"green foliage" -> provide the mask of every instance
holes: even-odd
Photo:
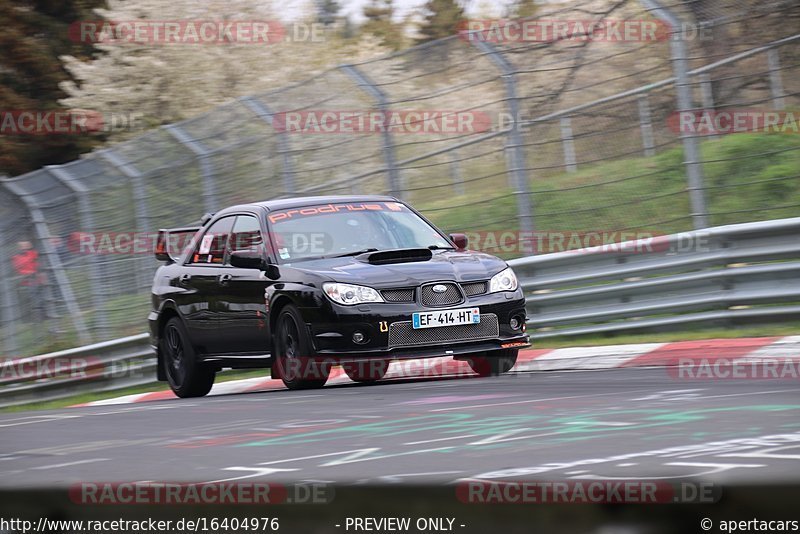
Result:
[[[424,7],[425,15],[424,22],[419,30],[421,35],[419,42],[426,42],[450,36],[456,34],[460,24],[465,20],[463,8],[454,0],[428,0]]]
[[[363,10],[363,14],[367,20],[362,24],[361,29],[363,33],[371,34],[380,39],[382,45],[386,46],[394,50],[398,50],[404,47],[405,43],[402,26],[394,21],[393,18],[395,11],[393,0],[371,0],[370,4],[366,5]]]
[[[317,17],[318,22],[328,25],[332,24],[335,22],[341,7],[336,0],[316,0],[318,14]]]
[[[515,0],[508,8],[508,13],[511,18],[531,18],[535,16],[538,10],[538,6],[535,0]]]
[[[676,147],[651,157],[629,158],[580,167],[576,173],[564,172],[544,177],[536,177],[531,182],[532,198],[537,229],[546,232],[632,229],[668,234],[692,229],[682,147]],[[703,141],[701,148],[708,209],[712,226],[796,216],[800,207],[800,136],[784,134],[736,134]],[[428,199],[416,202],[416,206],[446,231],[517,230],[516,198],[502,182],[502,176],[481,187],[470,188],[467,194],[456,197],[448,195],[429,195]]]
[[[0,18],[3,22],[3,31],[0,37],[0,111],[42,111],[63,109],[57,101],[65,96],[58,84],[70,78],[58,59],[61,54],[68,53],[81,58],[89,57],[92,52],[91,46],[70,41],[68,28],[72,22],[93,18],[92,9],[106,5],[104,0],[41,0],[36,2],[17,0],[0,0]],[[0,174],[17,175],[51,164],[65,163],[76,158],[100,140],[96,137],[69,135],[55,135],[39,136],[34,139],[23,136],[0,136]]]

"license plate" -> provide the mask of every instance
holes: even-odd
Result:
[[[480,315],[479,308],[473,308],[453,309],[437,311],[412,313],[412,325],[414,329],[431,328],[436,327],[471,324],[475,324],[480,322]]]

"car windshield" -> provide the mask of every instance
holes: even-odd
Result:
[[[332,203],[270,212],[267,216],[270,223],[271,233],[277,256],[284,263],[315,258],[353,255],[378,250],[416,248],[451,248],[451,244],[434,228],[405,205],[397,202],[352,202],[348,203]]]

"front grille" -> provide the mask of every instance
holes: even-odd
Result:
[[[469,283],[463,283],[462,288],[467,296],[469,297],[482,294],[487,291],[487,282],[471,282]]]
[[[401,288],[399,289],[394,289],[382,290],[381,294],[386,302],[414,302],[414,288]]]
[[[422,286],[421,291],[421,302],[423,306],[436,307],[449,306],[463,302],[464,298],[461,291],[457,285],[452,283],[434,283]],[[434,292],[432,288],[438,285],[446,286],[446,291],[440,293]]]
[[[481,314],[480,323],[476,324],[459,325],[418,329],[414,329],[411,321],[400,321],[392,323],[389,328],[389,339],[388,344],[389,348],[425,345],[447,342],[475,340],[495,338],[499,336],[499,326],[497,316],[493,314]]]

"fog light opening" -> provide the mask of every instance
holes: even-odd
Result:
[[[362,344],[366,342],[367,340],[366,336],[363,332],[357,331],[353,333],[352,339],[354,343],[358,344]]]
[[[509,326],[510,326],[512,330],[518,330],[521,328],[523,328],[524,324],[520,318],[515,316],[510,319]]]

